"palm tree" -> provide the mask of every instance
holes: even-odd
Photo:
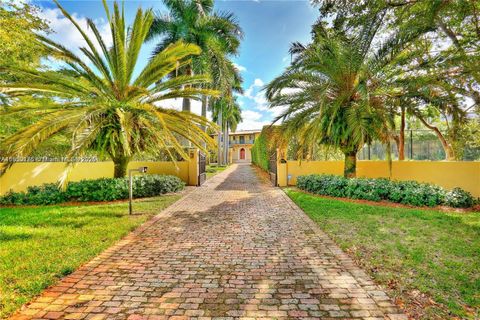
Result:
[[[234,65],[227,57],[221,61],[216,60],[211,64],[216,66],[212,68],[213,84],[213,88],[220,88],[222,92],[225,92],[221,98],[212,98],[209,104],[209,107],[213,114],[213,118],[221,129],[217,137],[218,155],[224,154],[224,157],[218,157],[218,163],[227,162],[228,158],[228,131],[224,125],[223,112],[227,112],[223,105],[231,105],[232,103],[237,104],[236,100],[233,96],[233,93],[237,93],[242,94],[243,92],[242,84],[243,80],[238,69]],[[224,138],[223,151],[222,150],[222,135]],[[240,114],[242,109],[238,108]]]
[[[215,100],[212,106],[213,115],[213,121],[217,121],[219,124],[224,137],[223,150],[219,149],[219,159],[223,156],[223,163],[228,163],[229,137],[229,129],[236,131],[237,126],[242,120],[241,113],[241,109],[236,97],[223,97]]]
[[[154,51],[160,52],[170,44],[180,40],[197,45],[202,49],[202,53],[183,68],[178,69],[180,73],[188,75],[195,74],[215,74],[216,83],[212,83],[212,87],[223,92],[225,88],[221,86],[222,78],[228,67],[226,56],[237,54],[243,33],[233,14],[226,12],[217,13],[213,11],[213,0],[166,0],[164,3],[169,12],[156,15],[148,36],[147,40],[162,36]],[[182,110],[191,111],[190,100],[187,96],[183,101]],[[202,101],[202,116],[206,116],[207,100],[205,97]]]
[[[45,110],[32,110],[27,106],[19,106],[3,113],[31,111],[44,112],[42,119],[7,138],[2,144],[8,148],[2,153],[7,157],[27,156],[43,142],[60,132],[68,132],[71,138],[71,149],[67,155],[69,159],[78,157],[92,149],[110,156],[114,163],[114,177],[125,176],[128,163],[134,154],[144,152],[155,154],[166,152],[174,159],[177,154],[186,159],[188,155],[179,142],[179,138],[188,139],[194,145],[203,150],[214,145],[214,141],[201,130],[200,126],[210,127],[215,125],[203,117],[160,107],[160,103],[164,100],[180,97],[199,99],[205,94],[216,94],[212,91],[186,86],[203,84],[209,81],[209,77],[202,75],[187,75],[171,78],[165,77],[177,68],[189,65],[189,56],[201,54],[201,50],[197,45],[180,42],[170,44],[156,54],[139,73],[137,77],[133,77],[140,50],[154,19],[153,11],[138,9],[132,26],[126,27],[124,12],[115,1],[112,14],[104,0],[104,5],[113,40],[113,45],[109,49],[92,20],[88,20],[88,25],[95,36],[92,40],[70,15],[56,2],[57,6],[81,34],[87,45],[79,50],[88,58],[88,64],[73,52],[59,44],[43,36],[38,36],[39,41],[51,56],[65,62],[70,68],[59,71],[45,71],[14,67],[4,67],[7,71],[30,77],[31,81],[2,85],[4,92],[14,96],[21,94],[47,94],[54,95],[59,104],[53,104]]]
[[[388,108],[388,101],[398,97],[400,91],[388,82],[394,75],[390,66],[403,57],[399,55],[414,34],[403,34],[400,38],[395,34],[376,50],[372,44],[379,24],[378,19],[374,18],[365,23],[358,35],[350,36],[341,30],[327,29],[321,22],[315,25],[312,32],[313,42],[306,46],[295,42],[290,49],[295,59],[286,71],[266,86],[266,94],[272,107],[287,106],[286,110],[273,121],[283,120],[286,134],[295,137],[299,142],[301,155],[305,150],[311,151],[318,143],[341,149],[345,158],[344,177],[356,177],[356,154],[364,144],[376,139],[382,141],[389,146],[393,127],[394,112]]]

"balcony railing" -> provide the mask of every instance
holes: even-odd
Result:
[[[231,139],[230,144],[232,145],[236,145],[249,144],[253,144],[254,142],[254,140],[250,140],[238,141],[240,140],[232,141]]]

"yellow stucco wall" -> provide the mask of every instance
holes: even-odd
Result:
[[[64,172],[66,163],[62,162],[51,162],[47,163],[37,162],[31,162],[29,163],[15,163],[0,179],[0,195],[5,193],[10,190],[19,191],[25,191],[28,186],[39,185],[46,183],[53,183],[57,182]],[[84,179],[93,179],[105,177],[113,177],[113,162],[87,162],[83,163],[77,163],[71,172],[69,181],[78,181]],[[177,162],[177,167],[171,162],[157,162],[135,161],[129,164],[129,168],[135,168],[144,166],[148,167],[148,174],[165,174],[177,176],[188,184],[189,182],[189,162]]]
[[[277,184],[280,186],[286,186],[287,184],[287,163],[277,163]]]
[[[392,161],[392,172],[391,177],[388,162],[386,161],[357,161],[357,176],[373,178],[383,177],[395,180],[413,180],[435,184],[448,189],[459,187],[471,193],[476,197],[480,197],[480,162],[432,161]],[[330,174],[343,175],[343,161],[287,161],[287,175],[290,175],[289,185],[296,185],[296,176],[310,174]]]

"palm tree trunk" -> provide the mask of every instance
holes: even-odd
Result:
[[[227,164],[228,164],[229,161],[228,156],[229,144],[228,127],[228,123],[225,123],[224,134],[224,163]]]
[[[345,152],[344,153],[345,157],[344,166],[344,177],[347,178],[355,178],[356,176],[356,165],[357,161],[356,156],[356,152],[354,151],[347,151]]]
[[[182,107],[182,111],[186,111],[191,112],[191,102],[189,98],[183,98]],[[192,74],[192,69],[190,65],[187,65],[186,68],[186,74],[187,76],[191,76]]]
[[[398,147],[398,159],[401,161],[405,160],[405,108],[403,105],[401,108],[401,120],[399,136]]]
[[[130,157],[121,156],[117,156],[112,159],[114,163],[114,178],[121,178],[126,176],[127,174],[127,170],[128,164],[130,160]]]
[[[201,113],[202,117],[207,117],[207,110],[208,100],[207,96],[202,96],[202,100]],[[206,130],[205,126],[202,126],[202,130],[204,131]]]
[[[222,112],[220,109],[219,113],[218,124],[220,128],[220,130],[218,131],[218,135],[217,138],[218,138],[217,145],[218,150],[217,151],[217,161],[218,165],[221,165],[223,161],[221,160],[223,159],[222,148]]]
[[[183,98],[182,107],[182,111],[186,111],[190,112],[191,110],[191,102],[189,98]]]

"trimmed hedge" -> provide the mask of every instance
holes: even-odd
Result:
[[[448,191],[440,187],[434,185],[412,181],[394,181],[381,178],[377,179],[361,178],[348,179],[341,176],[329,175],[317,175],[314,174],[297,177],[297,188],[313,193],[337,197],[342,197],[375,201],[385,200],[409,205],[420,206],[430,206],[445,205],[453,207],[472,207],[475,201],[471,194],[459,188]]]
[[[252,163],[256,165],[266,171],[268,171],[269,167],[269,160],[266,134],[262,131],[262,132],[256,139],[251,149]]]
[[[73,201],[87,202],[92,201],[110,201],[123,199],[127,199],[129,195],[128,188],[128,178],[103,178],[92,180],[83,180],[76,182],[70,182],[65,190],[60,190],[56,184],[51,183],[40,186],[29,186],[26,192],[16,192],[10,191],[0,198],[0,204],[5,205],[41,205],[56,204],[64,202]],[[184,188],[185,184],[181,179],[175,176],[165,175],[143,175],[134,177],[133,182],[133,194],[135,198],[156,196],[167,193],[180,191]]]

